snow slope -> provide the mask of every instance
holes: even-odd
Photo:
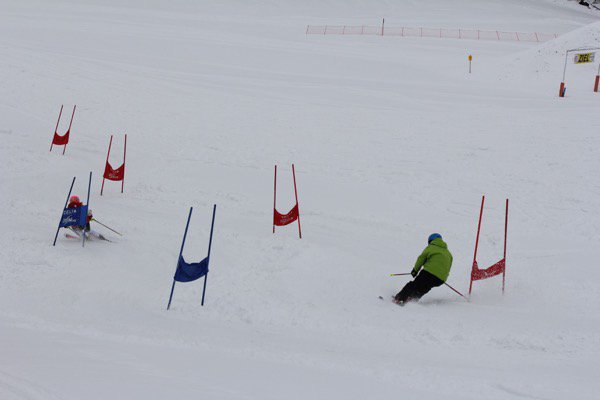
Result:
[[[599,168],[600,95],[592,93],[594,66],[570,66],[568,97],[557,99],[565,48],[588,44],[599,37],[598,13],[561,1],[363,1],[255,2],[132,1],[125,4],[95,0],[47,2],[3,1],[0,16],[0,138],[2,204],[0,208],[0,398],[5,399],[278,399],[385,398],[454,399],[593,399],[599,391],[595,370],[600,349],[596,256],[599,231],[600,186],[595,175]],[[432,231],[442,233],[455,257],[449,284],[467,292],[481,194],[487,195],[478,261],[481,267],[497,262],[502,253],[504,198],[510,198],[507,294],[500,295],[500,278],[476,283],[470,304],[446,288],[435,289],[418,304],[399,308],[376,297],[394,295],[406,281],[388,274],[408,271]],[[306,36],[303,30],[308,23],[373,23],[383,16],[391,24],[555,32],[565,35],[543,45],[410,38]],[[99,220],[126,234],[113,244],[91,241],[85,248],[60,236],[56,248],[50,245],[70,181],[77,175],[75,192],[83,196],[89,170],[94,173],[91,207]],[[202,283],[178,284],[170,312],[165,309],[188,209],[195,206],[184,256],[189,262],[205,257],[212,204],[218,204],[206,306],[200,307]],[[304,239],[298,240],[294,224],[271,233],[273,165],[279,164],[278,207],[283,213],[294,204],[290,164],[296,165]],[[110,133],[115,134],[113,165],[118,166],[124,132],[128,134],[126,194],[120,195],[117,183],[107,182],[102,198],[98,193]],[[78,107],[66,156],[47,151],[60,104]],[[467,74],[467,54],[474,54],[473,74]]]

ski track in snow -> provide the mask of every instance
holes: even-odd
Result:
[[[0,214],[0,399],[161,399],[168,398],[255,399],[408,398],[431,399],[594,399],[600,388],[594,375],[600,348],[597,281],[594,254],[599,238],[600,186],[597,182],[600,117],[600,95],[591,92],[596,65],[569,66],[567,98],[556,98],[566,49],[600,43],[599,13],[559,0],[531,1],[449,2],[325,1],[266,3],[176,1],[86,2],[5,1],[0,18],[0,144],[2,203]],[[376,297],[394,295],[408,279],[388,275],[409,270],[430,232],[441,231],[455,257],[449,284],[466,293],[481,194],[487,195],[478,258],[480,268],[494,264],[502,255],[504,198],[510,198],[506,296],[500,294],[500,278],[476,282],[470,303],[443,287],[434,290],[420,302],[400,308]],[[375,24],[384,15],[388,24],[561,32],[560,38],[543,44],[417,38],[305,36],[305,24]],[[71,178],[77,176],[74,193],[84,194],[90,169],[94,175],[90,206],[99,220],[125,233],[122,238],[96,227],[116,243],[89,241],[85,246],[59,235],[56,247],[50,245]],[[218,204],[205,307],[200,307],[202,283],[177,284],[171,311],[165,310],[188,208],[195,206],[184,255],[189,262],[205,257],[213,203]],[[278,211],[285,212],[295,204],[290,163],[296,163],[303,240],[298,240],[295,224],[271,233],[273,165],[278,164]],[[102,198],[99,194],[109,135],[115,135],[111,165],[120,165],[123,133],[128,133],[127,170],[124,195],[118,183],[107,181]],[[78,105],[67,150],[48,150],[60,105]],[[467,55],[474,54],[473,74],[467,74]],[[57,132],[68,129],[67,111]]]

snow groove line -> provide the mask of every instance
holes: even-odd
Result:
[[[537,32],[524,32],[510,31],[450,28],[403,27],[366,26],[368,25],[355,26],[343,25],[307,25],[305,34],[310,35],[361,35],[384,36],[417,37],[482,40],[524,42],[545,42],[557,38],[558,34],[543,33]]]
[[[39,385],[28,380],[14,376],[0,370],[0,398],[7,400],[60,400],[61,398],[55,396]]]

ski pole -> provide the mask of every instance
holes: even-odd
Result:
[[[445,285],[447,286],[456,293],[465,299],[465,300],[469,301],[470,300],[458,291],[448,284],[444,282]]]
[[[390,274],[390,276],[400,276],[411,275],[411,273],[399,273],[395,274]]]
[[[123,236],[122,234],[111,228],[102,223],[94,218],[92,218],[92,222],[93,221],[108,229],[117,234],[121,236]]]

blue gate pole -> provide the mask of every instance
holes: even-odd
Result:
[[[211,265],[210,264],[210,255],[212,242],[214,225],[216,210],[216,204],[214,204],[213,209],[213,213],[211,227],[209,243],[208,254],[207,258],[208,260],[207,264]],[[204,305],[205,295],[207,280],[208,272],[206,273],[204,282],[201,306],[203,306]]]
[[[88,188],[87,197],[87,201],[86,205],[88,208],[88,212],[89,210],[90,193],[92,176],[92,171],[90,171],[89,178]],[[86,224],[84,225],[83,232],[83,238],[82,247],[86,246],[85,245],[86,231],[87,219],[87,215],[86,213],[85,218]]]
[[[192,215],[193,207],[190,207],[190,209],[187,221],[185,230],[181,247],[179,255],[177,262],[176,273],[179,263],[179,259],[181,258],[184,247],[190,221]],[[174,291],[175,283],[175,278],[174,276],[173,281],[172,288],[170,294],[167,310],[169,310],[173,295]]]
[[[67,207],[68,203],[76,177],[74,177],[72,181],[65,204],[63,208],[63,212],[66,207]],[[59,225],[57,229],[53,244],[53,246],[55,246],[57,238],[60,228],[60,224],[62,220],[62,212],[61,214],[61,218],[59,222]]]

